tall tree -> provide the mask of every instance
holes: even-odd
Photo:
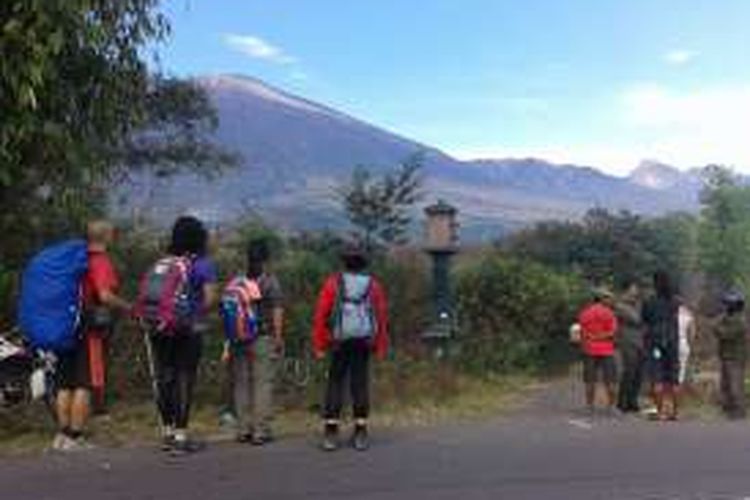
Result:
[[[715,286],[724,287],[734,285],[750,286],[750,187],[740,182],[739,178],[729,169],[718,166],[712,166],[705,171],[705,187],[701,196],[702,211],[699,237],[700,259],[702,269],[711,280]]]
[[[408,230],[412,220],[412,208],[423,197],[423,156],[414,154],[394,170],[377,177],[364,167],[356,167],[350,180],[336,189],[336,197],[340,202],[347,217],[354,228],[355,235],[370,249],[380,245],[400,244],[408,241]]]
[[[154,167],[164,174],[183,166],[203,166],[226,163],[231,159],[205,140],[205,132],[215,125],[215,117],[204,94],[193,84],[151,76],[146,54],[169,35],[169,25],[156,0],[8,0],[0,3],[0,218],[0,232],[14,241],[5,241],[0,252],[0,261],[15,266],[28,250],[50,235],[71,231],[89,212],[103,209],[111,182],[122,179],[131,167]]]

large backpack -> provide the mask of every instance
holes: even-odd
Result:
[[[185,257],[168,256],[158,260],[142,277],[135,309],[136,315],[145,325],[152,332],[163,335],[172,336],[191,327],[194,320],[194,302],[191,292],[190,281],[192,265],[192,259]]]
[[[81,285],[88,268],[88,244],[83,240],[71,240],[46,248],[33,257],[23,273],[19,305],[19,324],[25,337],[33,348],[58,353],[63,353],[74,349],[77,343],[82,309],[82,294]]]
[[[332,317],[332,330],[334,339],[340,341],[352,339],[366,339],[371,338],[375,335],[376,327],[376,320],[374,315],[372,297],[373,279],[369,275],[342,273],[339,278],[337,298]]]
[[[228,342],[235,344],[247,344],[252,342],[259,336],[258,305],[262,297],[258,281],[242,276],[237,276],[228,283],[223,292],[220,303],[220,312],[223,323],[225,337]]]

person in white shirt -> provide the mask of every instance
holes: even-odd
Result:
[[[685,303],[681,299],[678,311],[679,355],[679,373],[678,380],[680,387],[684,384],[688,377],[691,351],[697,332],[695,317],[693,313]]]

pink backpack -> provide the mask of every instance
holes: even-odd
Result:
[[[190,287],[190,279],[192,264],[192,258],[169,256],[159,260],[147,271],[141,279],[136,307],[136,316],[153,332],[164,335],[173,335],[192,326],[195,314],[194,302]]]

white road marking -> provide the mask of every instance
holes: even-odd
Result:
[[[593,429],[593,425],[583,420],[577,419],[571,419],[567,421],[571,426],[576,427],[580,429],[589,430]]]

